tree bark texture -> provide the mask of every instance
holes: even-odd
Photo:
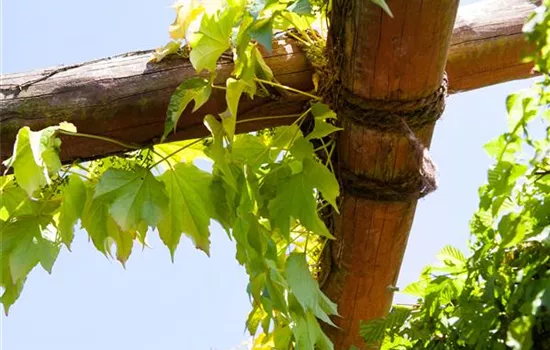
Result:
[[[150,52],[123,55],[115,58],[107,58],[59,72],[41,81],[25,86],[28,82],[45,77],[55,69],[3,75],[0,80],[0,161],[10,157],[17,130],[23,126],[36,130],[65,121],[74,123],[80,132],[110,137],[129,143],[146,144],[152,142],[162,134],[167,105],[171,94],[179,83],[196,74],[187,59],[168,59],[158,64],[148,63]],[[521,24],[535,6],[528,0],[488,0],[462,8],[450,45],[447,66],[451,91],[465,91],[511,80],[529,77],[532,65],[521,62],[521,54],[529,49],[521,33]],[[239,119],[255,119],[251,122],[240,124],[238,130],[242,132],[291,123],[293,118],[268,119],[273,116],[300,113],[303,107],[303,99],[293,96],[274,99],[245,99],[241,102]],[[311,77],[312,71],[303,53],[294,42],[279,40],[266,60],[281,83],[303,90],[312,89]],[[169,140],[189,139],[206,135],[208,131],[203,127],[202,118],[207,113],[217,113],[226,109],[223,94],[217,91],[209,102],[194,114],[186,110],[180,120],[177,133]],[[61,155],[64,162],[94,158],[125,150],[118,145],[90,139],[65,137]],[[419,69],[414,75],[423,75],[428,66],[439,64],[437,71],[442,70],[442,64],[426,52],[417,51],[417,56],[377,56],[372,49],[362,59],[367,63],[356,66],[354,70],[372,70],[375,64],[372,59],[403,60],[392,65],[392,70],[384,73],[388,76],[414,68]],[[410,78],[388,81],[380,71],[375,75],[368,75],[368,80],[357,89],[373,94],[370,98],[385,96],[384,90],[393,91],[391,97],[407,98],[410,84],[415,84]],[[404,39],[411,36],[431,36],[436,28],[426,19],[413,18],[402,26]],[[385,47],[393,46],[410,51],[396,37],[397,26],[393,32],[376,32],[382,36],[379,44]],[[233,69],[230,61],[219,61],[217,82],[223,82]],[[411,3],[406,10],[393,9],[398,16],[401,11],[411,11],[415,5]],[[389,17],[378,21],[394,22]],[[415,25],[420,22],[427,24],[422,27]],[[425,86],[426,92],[432,87]]]
[[[335,0],[332,34],[328,42],[335,47],[328,52],[342,52],[338,65],[341,69],[341,89],[360,100],[392,103],[422,99],[434,93],[441,86],[459,1],[455,0],[388,0],[394,16],[393,20],[369,0]],[[335,219],[334,228],[336,239],[331,245],[332,266],[322,289],[337,304],[340,316],[333,319],[340,328],[326,328],[337,350],[348,350],[352,345],[363,346],[359,334],[360,321],[383,317],[389,310],[417,204],[417,199],[377,200],[376,196],[360,196],[344,186],[341,213]],[[414,153],[414,146],[410,136],[399,130],[389,130],[365,125],[357,118],[342,117],[344,126],[339,139],[338,166],[340,170],[390,186],[401,178],[418,176],[420,169]],[[412,131],[417,141],[429,147],[434,126],[434,121]]]

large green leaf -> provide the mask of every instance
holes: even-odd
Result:
[[[195,165],[180,163],[175,166],[174,169],[166,171],[159,179],[164,183],[170,198],[170,202],[163,218],[158,224],[159,235],[169,249],[173,260],[176,248],[179,243],[182,234],[186,234],[194,243],[196,247],[209,254],[209,230],[210,218],[214,217],[213,210],[212,200],[210,196],[210,187],[212,183],[212,175],[200,170]]]
[[[110,168],[103,174],[95,189],[94,199],[98,199],[108,202],[109,212],[114,219],[123,231],[137,230],[142,220],[150,226],[155,226],[163,216],[168,205],[168,198],[163,184],[155,178],[149,170],[138,166],[137,165],[133,171]]]
[[[317,174],[303,171],[280,181],[278,185],[276,197],[269,202],[269,209],[273,226],[279,228],[285,237],[289,237],[291,220],[296,218],[307,229],[319,235],[332,238],[331,234],[317,213],[317,202],[314,194],[315,182],[321,183],[328,189],[327,194],[333,189],[329,186],[325,186],[324,180],[316,178]]]
[[[312,8],[309,0],[296,0],[288,6],[288,10],[300,15],[310,15],[312,10]]]
[[[177,123],[183,112],[190,102],[194,100],[194,106],[192,112],[196,111],[208,101],[212,89],[209,81],[199,77],[195,77],[187,80],[180,84],[172,95],[167,110],[167,117],[165,123],[164,133],[162,139],[163,141],[167,137],[172,130],[176,130]]]
[[[316,308],[318,304],[318,284],[313,278],[307,264],[305,254],[301,253],[291,253],[288,257],[286,262],[285,275],[289,285],[290,289],[302,307],[312,310]]]
[[[215,71],[217,61],[223,52],[230,48],[230,40],[234,23],[236,19],[237,13],[234,8],[229,7],[222,11],[218,11],[213,14],[205,14],[202,19],[199,31],[193,37],[190,41],[192,49],[190,56],[190,60],[197,73],[205,69],[211,72]]]
[[[69,249],[74,237],[74,227],[77,221],[80,217],[86,201],[86,189],[82,180],[78,175],[71,175],[68,180],[69,181],[63,190],[63,201],[60,207],[57,226],[60,239]]]
[[[16,139],[12,157],[2,163],[7,167],[12,167],[18,183],[31,197],[36,190],[46,185],[51,183],[51,178],[61,167],[61,162],[58,154],[61,143],[60,139],[56,135],[56,131],[60,129],[71,131],[76,131],[75,127],[69,123],[62,123],[58,126],[52,126],[36,132],[31,131],[29,127],[24,127],[19,130]]]
[[[122,230],[109,212],[109,207],[106,201],[99,199],[94,199],[92,189],[88,189],[87,198],[82,214],[81,220],[83,228],[87,231],[96,249],[106,255],[111,255],[111,244],[116,245],[116,258],[124,265],[131,252],[133,243],[132,234],[128,231]]]
[[[272,51],[273,27],[273,20],[270,18],[265,18],[257,21],[253,24],[249,31],[251,38],[255,40],[263,46],[268,52]]]

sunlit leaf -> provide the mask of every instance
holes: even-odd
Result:
[[[132,171],[111,168],[104,173],[96,187],[94,195],[94,199],[102,200],[108,202],[109,212],[123,231],[136,230],[139,226],[141,221],[145,221],[150,226],[155,226],[163,216],[168,204],[168,198],[163,184],[155,178],[148,169],[137,167]]]
[[[202,250],[209,255],[210,237],[209,229],[210,219],[213,215],[212,199],[209,195],[212,181],[212,175],[200,170],[195,165],[179,163],[172,169],[167,171],[159,178],[165,185],[167,193],[171,199],[166,212],[162,219],[158,224],[159,235],[169,249],[173,260],[176,248],[179,243],[181,235],[184,234],[191,238],[197,248]]]

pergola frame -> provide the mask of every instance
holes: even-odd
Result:
[[[537,5],[528,0],[489,0],[459,8],[459,0],[387,0],[395,18],[390,18],[371,2],[364,0],[333,0],[334,6],[331,33],[339,33],[337,40],[328,40],[332,48],[340,50],[342,87],[360,101],[413,101],[425,98],[440,88],[445,70],[448,75],[450,94],[532,76],[532,65],[521,60],[530,49],[521,32],[524,21]],[[130,143],[145,145],[152,143],[162,134],[167,104],[171,94],[179,82],[196,74],[186,59],[168,59],[158,64],[148,63],[150,52],[137,52],[72,66],[2,76],[0,88],[0,160],[10,157],[17,130],[26,125],[36,130],[65,121],[75,124],[80,132],[111,137]],[[415,198],[388,200],[362,196],[344,187],[340,215],[335,218],[334,230],[337,240],[332,246],[331,271],[322,289],[338,304],[341,317],[335,320],[340,329],[326,328],[337,349],[342,350],[360,342],[358,330],[360,321],[384,316],[389,310],[417,203]],[[338,164],[355,175],[388,184],[420,170],[418,162],[412,161],[411,135],[383,130],[344,120],[344,129],[339,138]],[[251,121],[239,124],[238,131],[245,132],[292,123],[293,117],[271,118],[299,114],[307,101],[301,96],[287,95],[277,99],[242,99],[238,118]],[[279,82],[303,91],[312,89],[312,69],[298,45],[290,40],[279,40],[265,57]],[[64,162],[91,159],[125,151],[122,146],[97,140],[65,137],[61,157]],[[201,119],[207,113],[217,114],[226,109],[225,100],[214,92],[213,98],[193,115],[188,109],[181,118],[178,130],[168,141],[196,138],[207,135]],[[430,144],[435,121],[412,130],[415,139],[426,147]],[[229,59],[218,62],[217,81],[224,82],[234,67]]]

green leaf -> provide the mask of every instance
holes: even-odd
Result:
[[[273,22],[272,18],[263,18],[265,19],[258,20],[253,24],[249,31],[250,37],[255,40],[259,43],[265,48],[267,52],[272,52],[273,27]]]
[[[116,246],[116,257],[125,267],[125,263],[130,255],[133,245],[133,240],[136,235],[132,232],[122,230],[116,222],[111,216],[109,212],[109,207],[106,201],[99,199],[94,199],[93,194],[93,189],[87,190],[87,198],[82,212],[81,221],[83,227],[88,233],[96,249],[107,256],[112,256],[111,245]],[[143,230],[141,222],[137,229]]]
[[[239,102],[242,94],[246,87],[246,83],[241,80],[234,79],[229,77],[226,82],[227,89],[226,94],[226,100],[229,111],[233,117],[237,118],[238,106]]]
[[[248,134],[237,135],[232,147],[233,159],[244,164],[247,164],[254,167],[258,164],[260,164],[268,162],[268,158],[267,147],[260,137]]]
[[[426,283],[423,281],[416,281],[406,286],[402,291],[402,293],[420,297],[424,297],[426,293]]]
[[[297,0],[290,5],[286,8],[290,11],[300,15],[310,15],[312,11],[312,8],[309,0]]]
[[[153,52],[152,57],[150,61],[158,63],[168,56],[172,55],[177,53],[181,47],[181,42],[175,41],[170,41],[170,42],[165,45],[165,46],[158,48]]]
[[[197,248],[202,250],[208,255],[210,243],[209,238],[210,233],[209,230],[210,218],[214,216],[212,202],[210,195],[210,187],[212,184],[212,175],[203,171],[199,170],[195,165],[180,163],[175,166],[173,170],[166,171],[159,179],[164,183],[170,198],[170,202],[163,218],[158,224],[159,233],[161,238],[170,251],[173,261],[176,248],[179,243],[182,233],[186,234],[194,243]]]
[[[374,3],[382,8],[389,16],[393,18],[393,15],[389,7],[386,2],[386,0],[370,0]]]
[[[172,95],[168,106],[167,115],[164,132],[161,141],[165,140],[166,138],[172,130],[176,130],[177,123],[181,115],[190,102],[194,100],[194,106],[192,112],[196,111],[208,101],[212,89],[209,81],[199,77],[195,77],[187,80],[180,84]]]
[[[2,234],[8,237],[18,236],[16,242],[8,255],[3,255],[3,258],[7,258],[9,262],[10,272],[14,284],[25,279],[28,274],[40,261],[36,247],[32,239],[40,234],[40,227],[36,219],[32,218],[33,219],[22,220],[8,225],[2,228],[6,231]]]
[[[326,201],[330,203],[337,212],[339,212],[338,206],[336,200],[340,192],[340,186],[335,176],[327,167],[312,159],[305,159],[303,164],[304,166],[304,173],[308,178],[312,186],[320,191]]]
[[[205,69],[211,72],[216,71],[216,64],[221,54],[230,48],[230,39],[236,14],[232,8],[229,8],[224,11],[218,11],[211,15],[205,14],[202,19],[199,31],[193,37],[190,41],[192,49],[190,56],[190,60],[197,73]]]
[[[315,119],[315,125],[313,130],[310,134],[306,135],[308,140],[314,139],[318,139],[323,138],[338,131],[344,130],[341,128],[337,127],[332,124],[330,124],[323,120],[317,119]]]
[[[462,252],[456,248],[449,245],[446,245],[440,252],[436,257],[441,261],[456,266],[462,266],[466,263],[466,259]]]
[[[17,215],[20,211],[25,209],[25,203],[29,198],[26,192],[20,187],[16,185],[15,181],[11,180],[13,181],[5,182],[0,186],[0,220],[7,220],[11,216]],[[2,177],[3,180],[5,177]]]
[[[314,153],[313,145],[311,143],[301,136],[294,141],[291,148],[290,147],[290,152],[295,159],[302,161],[306,159],[310,159],[313,157]]]
[[[312,310],[316,308],[318,304],[318,290],[319,288],[317,283],[313,278],[307,264],[305,254],[301,253],[291,253],[288,257],[286,262],[285,273],[290,289],[302,307],[307,310]]]
[[[278,187],[276,197],[269,202],[269,209],[273,226],[279,228],[284,237],[289,237],[291,218],[298,219],[303,226],[317,235],[333,238],[323,222],[319,217],[317,213],[317,203],[314,194],[314,188],[311,179],[315,174],[302,172],[293,175],[281,181]]]
[[[252,49],[251,54],[253,58],[255,76],[261,79],[271,81],[274,76],[272,71],[270,67],[268,66],[258,48],[254,46]]]
[[[532,317],[528,316],[522,316],[513,320],[508,327],[507,334],[506,345],[512,349],[531,349],[533,345],[532,333],[533,321]]]
[[[166,192],[162,183],[156,179],[148,169],[137,166],[132,171],[110,168],[104,173],[96,187],[94,195],[94,199],[100,199],[106,201],[109,207],[109,212],[120,227],[122,231],[135,230],[139,227],[141,220],[145,221],[150,226],[155,226],[162,217],[167,207],[168,198]]]
[[[329,119],[336,119],[337,117],[336,113],[327,105],[320,102],[316,102],[311,108],[311,112],[313,115],[315,119],[322,119],[320,120]]]
[[[205,10],[200,1],[195,0],[185,1],[187,2],[180,1],[176,2],[173,7],[176,12],[176,18],[173,24],[169,28],[169,33],[171,37],[176,40],[180,40],[185,38],[188,31],[189,27],[194,20],[198,18]]]
[[[71,175],[68,180],[68,184],[63,189],[63,201],[59,210],[59,216],[57,226],[59,235],[62,243],[64,243],[69,249],[74,237],[74,226],[81,215],[86,201],[86,189],[79,175]]]
[[[228,78],[226,82],[227,89],[226,92],[226,101],[228,108],[228,113],[226,112],[219,115],[222,117],[222,124],[227,135],[230,140],[233,140],[235,132],[237,117],[238,109],[238,105],[242,94],[245,90],[247,88],[247,84],[243,80],[239,80],[231,78]]]
[[[219,170],[223,175],[223,179],[235,192],[238,191],[237,182],[231,168],[223,141],[225,133],[223,126],[213,115],[207,115],[204,119],[204,124],[211,133],[213,137],[214,141],[204,152],[214,161],[214,167]]]
[[[66,123],[62,123],[58,126],[52,126],[36,132],[31,131],[29,127],[24,127],[19,130],[16,139],[12,157],[3,163],[7,168],[12,167],[19,186],[27,192],[29,196],[32,196],[36,190],[46,185],[51,183],[51,177],[61,168],[61,164],[58,153],[61,142],[59,138],[55,136],[57,130],[61,129],[73,131],[76,130],[72,124]]]

